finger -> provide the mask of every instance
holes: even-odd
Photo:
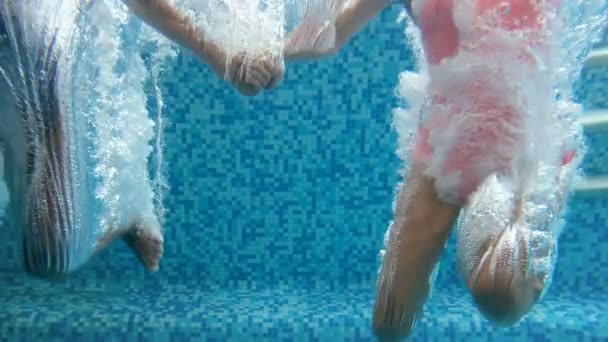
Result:
[[[268,85],[272,79],[272,75],[270,70],[263,66],[261,67],[253,67],[253,66],[249,68],[247,78],[247,82],[251,83],[253,82],[257,84],[262,88]]]
[[[237,73],[237,79],[239,83],[247,83],[247,71],[249,68],[250,62],[249,58],[245,57]]]
[[[241,73],[241,69],[243,68],[243,60],[239,58],[233,58],[231,62],[229,73],[229,81],[235,84],[243,83],[238,79],[238,75]]]
[[[386,284],[387,282],[384,275],[384,269],[382,269],[377,282],[376,295],[376,301],[374,311],[374,320],[382,322],[384,321],[386,304],[387,286]],[[381,267],[384,268],[384,266]]]
[[[313,41],[313,47],[318,50],[325,51],[332,49],[335,45],[336,33],[335,25],[330,22],[326,22],[323,26],[316,34]]]
[[[270,60],[264,55],[258,56],[253,60],[249,64],[247,68],[246,82],[259,84],[262,88],[263,87],[267,86],[270,82],[273,76],[273,69],[272,64],[268,62]]]
[[[266,87],[266,89],[272,89],[276,87],[282,80],[284,77],[285,70],[283,65],[281,64],[277,71],[272,78],[269,83]]]
[[[394,312],[394,305],[395,301],[391,290],[389,289],[387,293],[387,299],[385,311],[385,316],[384,320],[386,324],[392,325],[393,318]]]
[[[233,77],[233,82],[241,84],[246,83],[246,73],[248,66],[250,62],[249,57],[245,53],[241,52],[233,59],[235,64],[234,72]]]
[[[264,88],[264,84],[268,82],[267,81],[261,78],[263,77],[259,75],[255,72],[253,72],[248,74],[246,83],[245,81],[244,84],[248,85],[247,86],[259,89],[263,89]]]
[[[272,68],[268,70],[273,70],[272,77],[268,83],[265,88],[267,89],[271,89],[277,86],[281,81],[285,75],[285,66],[282,61],[277,61],[275,60],[274,64],[269,66]]]
[[[258,67],[256,68],[260,73],[264,81],[263,86],[267,86],[271,81],[273,77],[273,70],[268,64],[263,61],[262,61]]]
[[[410,314],[408,312],[406,307],[405,304],[401,304],[403,305],[400,305],[400,309],[398,314],[399,320],[397,323],[397,325],[399,328],[399,330],[402,330],[405,324],[409,321],[410,317],[409,318]]]

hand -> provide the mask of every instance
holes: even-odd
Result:
[[[323,56],[332,54],[337,51],[337,32],[336,23],[340,14],[344,10],[347,0],[324,0],[307,7],[301,24],[294,29],[291,34],[284,47],[284,55],[288,60],[301,59]]]
[[[272,89],[281,81],[284,75],[284,65],[283,60],[273,55],[269,52],[251,56],[246,54],[245,52],[241,52],[232,58],[228,70],[228,79],[237,89],[242,95],[251,96],[258,94],[263,89]]]
[[[301,58],[305,58],[332,54],[335,49],[336,43],[336,29],[334,21],[328,19],[321,22],[312,17],[308,17],[300,25],[293,30],[284,47],[284,52],[285,56],[292,59]]]

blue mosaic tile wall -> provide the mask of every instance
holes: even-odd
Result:
[[[14,272],[14,256],[9,248],[0,248],[0,258],[7,258],[0,273],[0,340],[117,340],[343,341],[372,341],[370,324],[378,257],[383,235],[391,216],[391,205],[401,163],[395,155],[396,136],[391,127],[391,112],[397,103],[394,90],[399,72],[412,66],[412,59],[404,40],[402,24],[395,23],[400,9],[396,6],[386,11],[336,58],[313,63],[288,66],[285,82],[278,89],[257,98],[242,98],[186,52],[164,74],[165,111],[170,122],[166,134],[166,156],[172,188],[168,195],[165,255],[158,274],[146,274],[124,245],[117,243],[67,280],[51,282],[32,280]],[[608,306],[608,196],[602,193],[593,195],[576,195],[569,201],[568,226],[561,239],[554,283],[545,300],[521,323],[507,330],[492,326],[477,312],[455,270],[455,239],[448,243],[434,293],[412,339],[423,341],[526,341],[608,341]],[[608,108],[604,92],[606,69],[589,71],[578,92],[588,108]],[[603,172],[608,161],[602,154],[602,134],[594,138],[587,170]],[[0,230],[0,239],[9,239],[7,230]]]
[[[184,54],[167,70],[164,84],[166,111],[169,122],[166,132],[166,161],[169,165],[170,192],[167,197],[168,214],[165,238],[167,242],[159,276],[178,281],[205,273],[202,283],[233,287],[287,283],[312,286],[333,286],[368,283],[374,279],[383,235],[390,218],[394,187],[399,179],[399,161],[395,154],[396,136],[391,127],[392,110],[397,102],[394,92],[399,72],[413,64],[403,33],[403,25],[396,23],[400,8],[386,11],[363,35],[356,38],[339,57],[314,63],[288,65],[284,83],[276,90],[255,98],[243,98],[212,74],[208,68],[188,54]],[[125,263],[138,267],[130,256],[117,258],[112,250],[95,262],[95,275],[112,275],[125,268]]]

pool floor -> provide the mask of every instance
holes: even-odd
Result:
[[[154,289],[145,283],[126,285],[119,283],[85,287],[36,282],[26,279],[12,279],[0,293],[0,335],[16,340],[147,341],[151,340],[196,341],[367,341],[374,340],[370,330],[373,288],[358,288],[327,290],[308,290],[282,287],[261,289],[221,290],[198,290],[196,284],[155,284]],[[605,292],[586,297],[574,292],[551,293],[521,322],[510,328],[499,328],[488,323],[477,311],[466,292],[461,287],[447,287],[435,291],[412,337],[413,341],[443,341],[450,340],[485,341],[522,340],[533,341],[593,341],[608,340],[608,327],[605,316],[608,311],[608,297]]]

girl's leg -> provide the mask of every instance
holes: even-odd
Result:
[[[410,334],[430,291],[431,275],[437,264],[459,212],[460,206],[447,204],[440,200],[436,192],[433,179],[422,174],[420,167],[414,167],[398,198],[394,221],[390,229],[384,258],[377,285],[377,293],[373,324],[374,331],[378,337],[392,339],[404,337]]]

